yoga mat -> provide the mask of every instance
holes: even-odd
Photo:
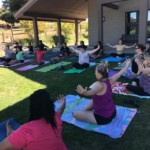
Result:
[[[20,125],[19,124],[14,118],[11,118],[7,120],[2,122],[1,124],[0,122],[0,142],[5,138],[7,137],[6,133],[7,135],[6,130],[6,124],[8,121],[9,120],[12,126],[13,130],[17,130],[15,129],[19,128]]]
[[[95,58],[90,57],[89,60],[91,61],[95,61],[97,59]]]
[[[67,58],[70,60],[75,60],[79,58],[76,56],[71,56]]]
[[[70,69],[64,72],[66,74],[72,74],[81,73],[88,69],[88,68],[82,69],[77,69],[71,68],[73,69]],[[90,62],[89,66],[90,64],[89,68],[92,67],[96,65],[98,63],[92,62]]]
[[[72,74],[84,72],[86,69],[72,69],[74,68],[70,69],[64,72],[64,74]]]
[[[116,94],[119,94],[124,95],[137,97],[143,99],[141,98],[150,99],[150,96],[142,96],[130,93],[127,93],[130,91],[127,91],[126,86],[128,83],[126,83],[116,82],[112,87],[112,92]]]
[[[69,64],[71,64],[71,62],[69,62],[61,61],[61,62],[47,66],[40,69],[34,71],[41,72],[47,72],[52,70],[61,65],[65,66]]]
[[[109,71],[109,77],[111,77],[118,73],[118,71],[110,70]]]
[[[6,62],[2,61],[4,62],[0,62],[0,65],[2,65]]]
[[[27,58],[31,58],[35,56],[34,54],[24,54],[24,57]]]
[[[16,69],[16,70],[21,71],[25,71],[30,70],[39,66],[42,66],[40,65],[31,65],[33,64],[29,65]],[[44,61],[46,65],[47,63],[48,65],[49,61],[45,61]],[[43,65],[44,65],[44,64],[43,63]]]
[[[59,55],[60,54],[62,53],[58,52],[54,52],[52,53],[46,53],[44,56],[44,58],[55,57]]]
[[[120,106],[116,106],[117,111],[117,115],[116,116],[112,121],[112,122],[106,125],[97,125],[83,122],[79,121],[74,118],[73,119],[72,112],[73,112],[85,109],[84,108],[91,100],[84,98],[82,98],[77,95],[67,95],[66,98],[66,107],[62,116],[62,120],[66,122],[76,126],[82,129],[89,131],[93,131],[99,133],[101,133],[107,135],[112,138],[116,139],[117,138],[121,138],[124,133],[135,115],[137,111],[137,109],[129,108]],[[60,107],[60,105],[56,100],[55,104],[56,110]]]
[[[67,57],[63,56],[55,56],[57,57],[52,57],[52,60],[60,60]]]
[[[114,62],[118,62],[126,59],[127,58],[129,57],[127,56],[123,58],[108,57],[107,58],[100,60],[103,61]]]
[[[32,60],[27,59],[26,61],[25,59],[23,63],[17,63],[13,65],[10,66],[0,65],[2,67],[10,68],[13,67],[24,64],[31,61]]]

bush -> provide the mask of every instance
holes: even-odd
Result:
[[[27,46],[29,43],[30,41],[34,46],[34,40],[29,38],[23,38],[25,39],[20,39],[18,40],[20,44],[21,43],[23,46]]]
[[[53,35],[55,36],[52,36],[54,44],[56,45],[54,46],[57,46],[59,42],[59,38],[58,35]],[[65,38],[62,34],[61,37],[61,43],[60,44],[66,43],[65,42]]]

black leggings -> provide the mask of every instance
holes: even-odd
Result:
[[[116,115],[116,111],[114,111],[112,115],[108,118],[105,118],[94,113],[94,116],[98,125],[104,125],[110,123]]]
[[[89,66],[89,64],[88,63],[78,64],[80,63],[75,63],[74,62],[73,67],[77,69],[82,69],[90,67]]]
[[[125,57],[125,54],[123,54],[111,53],[111,56],[114,57],[121,57],[121,58]]]
[[[143,96],[150,96],[148,93],[146,93],[142,87],[140,87],[139,83],[139,79],[135,78],[131,81],[134,82],[132,81],[136,82],[137,86],[132,85],[130,84],[126,86],[126,89],[129,91],[133,92],[135,94]]]

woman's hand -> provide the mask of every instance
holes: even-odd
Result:
[[[127,64],[124,66],[128,68],[130,66],[131,62],[131,60],[130,59],[126,59],[125,63]]]
[[[84,95],[87,91],[87,87],[84,88],[80,85],[78,85],[76,90],[79,94],[83,94]]]
[[[59,95],[57,98],[57,101],[63,106],[67,105],[66,104],[66,99],[63,95]]]

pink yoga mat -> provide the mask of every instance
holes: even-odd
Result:
[[[25,71],[30,70],[39,66],[40,65],[29,65],[22,67],[15,70],[21,71]],[[48,64],[49,62],[50,61],[45,61],[45,64]]]

